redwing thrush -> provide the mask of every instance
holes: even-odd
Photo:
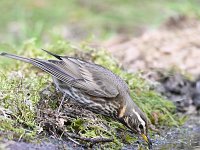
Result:
[[[26,58],[18,56],[12,54],[2,53],[0,55],[11,58],[23,61],[31,64],[35,66],[52,75],[54,82],[56,86],[62,93],[67,95],[71,99],[77,102],[86,108],[96,113],[111,117],[118,120],[135,133],[141,135],[145,141],[149,144],[150,148],[152,144],[147,135],[148,133],[147,119],[145,115],[137,105],[135,104],[130,96],[130,92],[127,83],[118,76],[109,70],[101,66],[74,58],[65,56],[60,56],[44,50],[44,51],[53,56],[59,60],[45,60],[33,58]]]

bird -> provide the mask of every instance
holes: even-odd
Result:
[[[11,54],[4,52],[0,53],[0,55],[6,57],[19,60],[33,65],[37,67],[51,75],[54,83],[57,89],[70,99],[79,104],[85,108],[95,113],[110,117],[117,120],[123,124],[134,133],[141,136],[148,145],[149,149],[152,147],[152,143],[148,135],[148,120],[145,114],[134,102],[130,95],[130,90],[127,83],[123,79],[106,68],[100,65],[82,60],[78,58],[63,56],[58,55],[43,49],[42,50],[51,55],[57,59],[46,60],[35,58],[28,58]]]

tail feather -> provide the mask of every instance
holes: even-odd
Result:
[[[10,58],[15,59],[29,63],[32,63],[32,60],[29,58],[27,58],[19,56],[12,54],[10,54],[3,52],[1,53],[0,54],[0,55],[6,57]]]
[[[74,78],[67,73],[64,69],[59,66],[55,64],[51,63],[51,61],[32,58],[27,58],[19,56],[12,54],[10,54],[3,52],[1,53],[0,54],[2,56],[4,56],[10,58],[19,60],[25,62],[29,63],[39,68],[53,76],[58,79],[66,83],[71,84],[70,81],[72,81]]]

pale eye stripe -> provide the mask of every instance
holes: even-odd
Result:
[[[145,122],[144,121],[140,116],[135,110],[134,108],[133,111],[142,125],[143,125],[144,128],[145,126]]]

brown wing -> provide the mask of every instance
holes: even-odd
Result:
[[[111,98],[116,97],[119,93],[117,87],[113,81],[115,77],[115,75],[110,71],[100,66],[93,64],[88,63],[74,58],[62,57],[62,61],[49,60],[53,63],[64,71],[65,71],[65,73],[74,78],[74,80],[70,82],[72,86],[80,89],[92,96],[105,97]]]

